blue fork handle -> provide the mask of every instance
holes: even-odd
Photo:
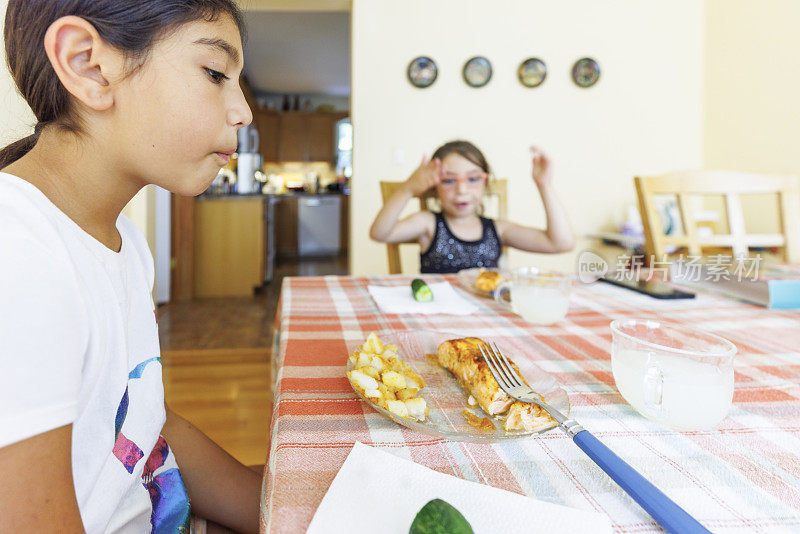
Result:
[[[673,533],[706,533],[710,532],[691,516],[589,432],[585,430],[581,430],[574,435],[573,440],[580,448],[667,531]]]

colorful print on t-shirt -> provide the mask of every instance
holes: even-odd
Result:
[[[142,484],[149,494],[152,504],[151,522],[154,533],[162,533],[189,532],[190,514],[189,499],[174,456],[162,435],[158,440],[148,456],[142,469]],[[136,381],[149,379],[145,372],[153,366],[161,367],[161,357],[155,357],[139,362],[129,374],[129,383],[121,399],[115,418],[115,431],[116,439],[113,452],[128,472],[133,474],[137,466],[144,456],[142,449],[125,435],[126,424],[134,424],[128,418],[129,413],[133,413],[132,407],[136,400],[134,393],[136,389]],[[162,380],[159,371],[157,379]]]

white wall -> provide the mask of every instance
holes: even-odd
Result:
[[[353,1],[352,26],[352,117],[354,128],[354,165],[351,207],[351,268],[354,274],[387,273],[385,246],[369,240],[368,229],[381,204],[378,181],[406,179],[422,156],[453,137],[470,139],[483,149],[497,176],[510,179],[510,218],[523,224],[542,225],[543,211],[531,178],[527,147],[537,143],[554,161],[555,182],[579,236],[608,226],[623,215],[624,206],[635,202],[632,176],[701,166],[703,155],[703,65],[704,3],[693,0],[660,3],[631,0],[551,2],[547,1],[409,0],[402,2]],[[429,89],[416,89],[406,81],[406,66],[417,55],[430,55],[439,65],[439,78]],[[464,61],[474,55],[486,55],[495,67],[492,81],[482,89],[469,88],[460,78]],[[580,89],[571,82],[570,72],[573,62],[584,55],[596,58],[603,69],[599,83],[591,89]],[[548,64],[549,74],[543,86],[525,89],[516,79],[517,65],[528,56],[538,56]],[[574,254],[546,256],[511,251],[511,266],[526,264],[573,270]],[[409,245],[404,253],[404,271],[418,270],[418,247]],[[398,148],[406,155],[403,163],[393,163],[393,155]]]
[[[121,212],[132,220],[141,230],[146,238],[156,266],[156,275],[154,293],[154,297],[161,292],[157,290],[161,284],[169,287],[169,279],[162,283],[159,279],[159,275],[163,274],[163,269],[159,269],[159,265],[166,260],[158,253],[163,252],[163,248],[157,245],[156,208],[156,186],[150,185],[140,190]],[[169,229],[169,221],[167,220],[167,229]],[[167,300],[158,300],[158,302],[166,302]],[[166,259],[169,263],[169,255]]]
[[[2,59],[2,66],[0,66],[0,148],[5,146],[32,133],[36,121],[35,117],[29,107],[18,93],[8,70],[4,44],[0,48],[0,59]],[[8,0],[0,0],[0,21],[4,21]]]

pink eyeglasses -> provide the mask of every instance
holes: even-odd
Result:
[[[469,188],[478,188],[482,186],[488,175],[485,173],[481,172],[479,173],[471,173],[464,175],[458,175],[450,173],[442,174],[440,181],[441,187],[449,189],[456,188],[459,183],[464,183]]]

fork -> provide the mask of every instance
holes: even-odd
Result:
[[[558,422],[560,428],[606,473],[668,532],[683,533],[705,533],[710,532],[690,515],[578,423],[574,420],[569,418],[547,403],[533,390],[526,385],[495,343],[493,348],[486,344],[478,345],[493,375],[502,389],[511,397],[520,401],[537,405],[546,411]]]

